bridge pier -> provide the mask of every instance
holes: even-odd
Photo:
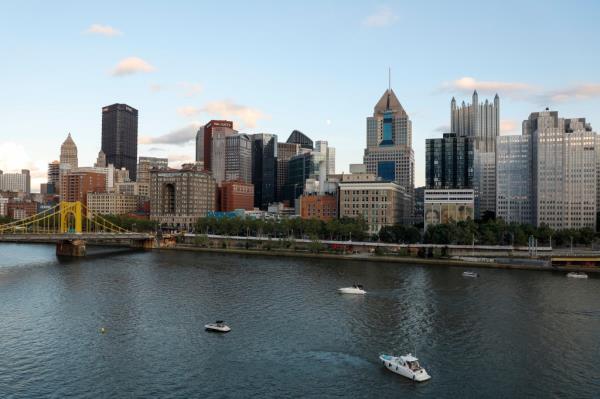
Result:
[[[57,242],[56,251],[56,256],[75,257],[82,257],[86,255],[86,245],[85,241],[81,240],[62,240]]]

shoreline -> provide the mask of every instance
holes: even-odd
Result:
[[[600,272],[600,268],[552,266],[543,266],[528,264],[511,264],[505,263],[466,261],[453,259],[429,258],[423,258],[406,256],[402,257],[375,255],[362,256],[322,253],[301,252],[270,250],[252,250],[228,248],[209,248],[178,244],[173,247],[166,247],[155,250],[200,252],[207,253],[216,253],[238,255],[265,256],[310,259],[323,259],[345,261],[352,261],[407,264],[423,266],[452,267],[469,267],[486,269],[532,270],[549,272],[556,271],[563,272],[582,271],[596,274]]]

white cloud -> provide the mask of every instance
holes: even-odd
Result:
[[[183,89],[183,95],[186,97],[192,97],[202,92],[203,88],[202,84],[187,82],[181,82],[180,84],[179,82],[179,87]]]
[[[486,81],[477,80],[471,77],[463,77],[451,82],[445,82],[441,88],[444,91],[458,91],[463,93],[470,94],[475,90],[484,92],[497,93],[501,96],[522,97],[528,94],[532,94],[536,89],[535,87],[529,84],[518,82]]]
[[[177,129],[166,134],[158,136],[141,136],[138,141],[139,144],[163,144],[184,145],[194,140],[196,136],[197,131],[202,124],[199,122],[192,122],[192,123],[184,127]]]
[[[600,84],[594,83],[585,83],[577,85],[570,86],[557,90],[547,92],[540,96],[541,102],[550,103],[562,102],[574,100],[584,100],[597,97],[600,97]]]
[[[84,32],[87,34],[94,34],[111,37],[114,36],[122,35],[122,32],[115,28],[111,26],[98,24],[93,24]]]
[[[332,123],[333,122],[329,119],[328,118],[325,122],[326,125],[330,126]]]
[[[369,27],[385,27],[390,25],[394,23],[398,20],[398,17],[389,6],[381,6],[372,14],[368,16],[363,20],[362,25]]]
[[[132,74],[140,72],[144,72],[146,73],[154,71],[156,68],[144,60],[138,57],[129,57],[120,61],[117,65],[110,73],[114,76],[120,76]]]
[[[20,172],[22,169],[26,169],[30,170],[32,191],[37,192],[39,191],[39,184],[47,182],[47,162],[43,160],[32,160],[29,156],[24,146],[13,142],[0,142],[0,170],[6,173]]]
[[[181,115],[181,116],[188,117],[194,116],[202,112],[203,111],[199,108],[192,106],[185,106],[177,109],[177,113]]]
[[[517,122],[513,120],[501,120],[500,123],[500,133],[504,135],[512,134],[516,134],[517,132]]]
[[[151,84],[150,87],[150,91],[155,93],[163,90],[164,89],[162,85],[158,84]]]
[[[261,111],[257,109],[233,103],[229,100],[224,100],[220,101],[214,101],[208,103],[200,110],[214,117],[233,120],[240,124],[242,128],[255,128],[259,120],[268,118],[268,116]]]

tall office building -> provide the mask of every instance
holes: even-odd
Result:
[[[327,174],[330,175],[335,174],[335,148],[328,145],[328,141],[321,140],[320,141],[316,141],[315,146],[315,151],[323,153],[326,155],[326,162],[327,162],[326,166]]]
[[[414,152],[412,148],[412,124],[408,115],[400,103],[393,90],[388,88],[374,107],[373,117],[367,117],[367,146],[364,153],[364,162],[368,173],[375,174],[382,179],[396,182],[402,186],[410,199],[414,201]]]
[[[94,165],[94,167],[98,167],[103,168],[107,167],[107,164],[106,155],[101,149],[98,154],[96,162]]]
[[[584,118],[568,119],[558,118],[558,112],[545,111],[533,113],[523,124],[523,134],[531,136],[532,146],[532,177],[533,221],[538,226],[544,224],[556,229],[589,227],[596,228],[597,167],[596,148],[597,135]]]
[[[273,134],[253,134],[252,139],[252,181],[254,185],[254,205],[262,210],[266,210],[270,204],[276,201],[277,173],[277,136]]]
[[[248,183],[252,183],[252,137],[246,134],[234,134],[225,138],[225,154],[224,181],[236,181]]]
[[[49,184],[53,184],[55,189],[58,188],[59,181],[60,177],[60,162],[56,160],[48,164],[47,179],[47,183]]]
[[[445,189],[450,188],[454,189],[473,188],[474,166],[473,168],[474,156],[473,145],[474,141],[472,137],[468,137],[458,136],[454,133],[444,133],[442,138],[430,139],[426,139],[426,185],[428,189]]]
[[[30,194],[31,182],[30,171],[26,169],[22,169],[20,173],[3,173],[0,169],[0,191],[21,192],[19,193]]]
[[[502,219],[508,223],[533,224],[532,189],[532,146],[531,135],[497,136],[496,151],[496,217]]]
[[[77,147],[72,138],[69,132],[68,136],[62,144],[60,152],[60,164],[63,165],[63,169],[68,169],[75,170],[78,166],[78,152]]]
[[[135,109],[125,104],[114,104],[102,108],[102,144],[101,149],[106,156],[106,164],[113,164],[116,169],[126,168],[129,172],[132,180],[135,180],[137,173],[137,156],[138,134],[138,111]]]
[[[479,102],[478,93],[474,91],[471,104],[467,104],[463,101],[461,106],[457,107],[455,97],[451,101],[451,131],[461,137],[472,137],[474,141],[474,181],[476,216],[481,217],[487,212],[496,212],[496,176],[495,153],[496,139],[500,134],[500,102],[499,95],[495,95],[493,102],[486,100],[482,103]]]
[[[278,143],[277,158],[277,201],[281,202],[285,201],[289,202],[292,195],[287,192],[287,188],[289,172],[289,160],[300,153],[300,144],[292,143]]]
[[[218,183],[224,179],[225,163],[225,138],[238,133],[233,128],[233,122],[224,120],[210,120],[204,127],[200,128],[202,132],[199,131],[197,135],[196,162],[203,162],[204,170],[211,171]],[[200,160],[199,153],[200,148],[198,146],[200,137],[202,140],[202,149],[203,155]]]
[[[296,130],[293,130],[286,142],[286,143],[295,144],[299,144],[301,148],[305,149],[312,150],[314,149],[313,145],[313,141],[310,138],[300,131]]]
[[[479,103],[478,94],[475,90],[472,96],[472,104],[467,104],[463,101],[461,106],[457,107],[454,96],[451,101],[451,132],[455,133],[459,136],[475,137],[475,150],[479,152],[495,152],[496,137],[500,135],[500,104],[499,95],[495,95],[493,102],[490,102],[486,99],[484,103]]]
[[[322,193],[326,186],[327,178],[333,173],[329,173],[331,163],[335,164],[335,160],[331,161],[330,157],[334,156],[335,152],[330,150],[326,141],[318,141],[313,151],[305,151],[290,158],[288,165],[288,176],[287,183],[285,188],[286,198],[291,204],[295,204],[296,199],[305,192],[307,179],[312,179],[319,188],[316,192]]]

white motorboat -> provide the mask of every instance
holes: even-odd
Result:
[[[380,355],[379,357],[385,367],[391,371],[417,382],[422,382],[430,379],[431,377],[424,368],[421,367],[416,357],[409,353],[409,354],[402,356],[385,355],[385,354]]]
[[[208,331],[225,333],[231,331],[231,328],[224,323],[223,321],[219,320],[214,323],[210,323],[205,325],[205,329]]]
[[[463,278],[464,277],[468,277],[475,278],[479,277],[479,274],[475,272],[467,271],[466,271],[462,273]]]
[[[362,295],[366,294],[366,292],[361,284],[354,284],[352,285],[354,286],[350,287],[339,288],[338,291],[341,294],[355,294]]]
[[[567,275],[567,277],[571,278],[586,279],[588,278],[588,275],[586,273],[582,272],[569,272]]]

